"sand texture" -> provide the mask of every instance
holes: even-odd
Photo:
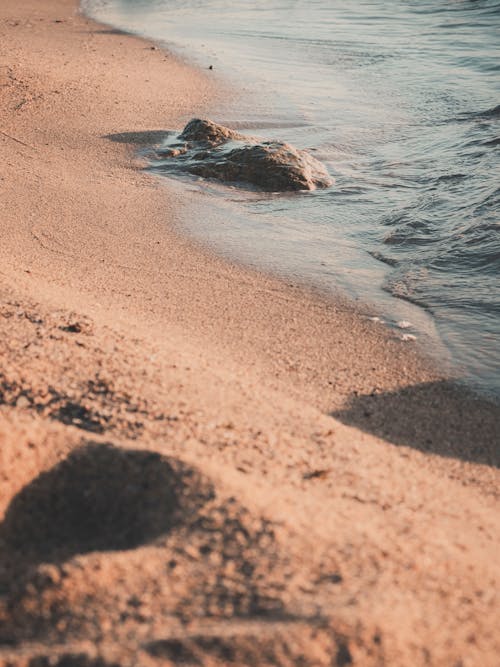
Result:
[[[499,657],[499,407],[460,391],[414,347],[355,312],[350,305],[222,261],[176,233],[176,213],[190,203],[143,170],[135,151],[200,115],[232,93],[213,81],[213,72],[198,71],[148,43],[95,24],[78,15],[74,0],[2,0],[0,7],[0,186],[1,192],[0,297],[0,663],[3,667],[268,666],[401,666],[498,667]]]

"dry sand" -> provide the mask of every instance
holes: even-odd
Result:
[[[0,664],[15,666],[298,665],[497,666],[500,660],[498,462],[499,409],[458,390],[415,349],[358,315],[349,304],[330,303],[311,292],[222,261],[175,233],[175,215],[187,202],[142,171],[134,151],[195,115],[208,113],[216,98],[231,93],[213,85],[212,73],[197,71],[148,43],[95,24],[79,16],[74,0],[2,0],[0,7],[0,170],[2,243],[0,249]]]

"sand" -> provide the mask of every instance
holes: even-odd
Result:
[[[3,0],[0,6],[0,170],[2,242],[0,248],[0,665],[51,665],[405,665],[497,666],[500,653],[498,460],[499,408],[452,385],[438,364],[340,299],[332,302],[311,290],[225,262],[181,235],[176,226],[178,211],[189,211],[189,200],[144,172],[136,151],[197,115],[207,115],[232,94],[211,72],[198,70],[146,42],[93,23],[78,14],[74,0]]]

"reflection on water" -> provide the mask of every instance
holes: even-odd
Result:
[[[194,230],[205,239],[246,260],[314,280],[324,286],[341,285],[363,299],[378,302],[383,310],[399,312],[394,296],[426,308],[456,362],[472,381],[500,393],[500,161],[498,148],[500,141],[500,3],[496,1],[380,0],[348,3],[337,0],[205,0],[85,0],[84,8],[95,17],[119,27],[165,41],[200,64],[236,81],[243,94],[231,108],[220,109],[215,120],[261,136],[289,141],[326,162],[337,183],[331,190],[292,197],[252,196],[214,187],[210,191],[221,194],[219,223]],[[422,315],[416,325],[429,329],[429,316]]]

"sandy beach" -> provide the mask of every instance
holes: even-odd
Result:
[[[3,0],[0,6],[0,117],[2,229],[0,260],[0,664],[10,667],[180,665],[497,666],[500,653],[498,590],[500,409],[450,382],[437,363],[340,298],[333,303],[314,290],[255,272],[217,257],[177,232],[176,214],[190,209],[188,199],[144,171],[138,151],[195,116],[210,116],[211,108],[233,94],[209,71],[198,70],[152,44],[86,20],[74,0]]]

